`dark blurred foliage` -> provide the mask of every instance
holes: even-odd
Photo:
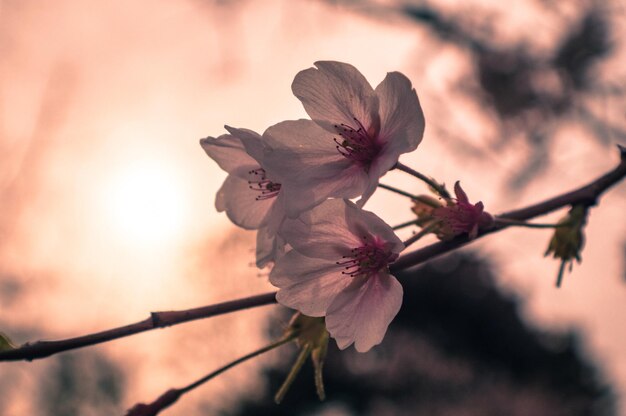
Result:
[[[9,307],[17,300],[23,289],[23,285],[17,277],[9,275],[0,274],[0,304],[4,307]]]
[[[465,14],[448,16],[434,5],[407,6],[402,10],[419,24],[424,26],[443,41],[459,46],[472,55],[474,62],[476,83],[481,90],[469,92],[484,108],[490,108],[500,124],[499,138],[493,145],[497,147],[502,146],[515,134],[523,134],[531,148],[531,154],[525,167],[509,183],[514,189],[522,187],[535,177],[549,162],[549,146],[561,126],[568,122],[576,122],[583,126],[593,138],[605,144],[617,141],[626,141],[626,132],[624,124],[614,125],[602,114],[597,114],[592,109],[594,100],[612,96],[624,104],[624,83],[618,84],[598,76],[596,66],[609,58],[614,47],[611,37],[611,18],[603,8],[606,4],[591,2],[581,2],[577,18],[573,24],[560,24],[561,40],[553,45],[551,50],[540,49],[522,38],[529,33],[520,33],[520,40],[504,43],[501,37],[493,35],[495,31],[486,13],[482,18]],[[554,13],[558,10],[552,2],[537,3],[537,13]]]
[[[320,403],[315,394],[311,364],[306,365],[281,405],[275,405],[272,398],[282,382],[295,358],[285,352],[277,365],[263,370],[268,386],[263,397],[253,399],[251,395],[239,398],[235,409],[222,411],[222,415],[373,415],[382,416],[389,415],[538,416],[615,415],[613,393],[591,361],[582,351],[578,336],[574,332],[560,333],[538,330],[529,326],[520,316],[520,301],[498,289],[489,265],[471,254],[453,255],[401,276],[405,292],[402,309],[391,325],[383,343],[367,353],[359,354],[352,348],[340,352],[332,339],[324,372],[327,400]],[[280,334],[271,333],[269,338],[276,338]]]
[[[126,377],[120,363],[113,361],[103,353],[91,350],[83,350],[60,354],[49,358],[37,365],[24,365],[24,363],[3,363],[0,381],[0,403],[11,403],[14,397],[23,397],[26,393],[38,416],[93,416],[122,414],[124,409],[124,394],[126,387]],[[42,339],[44,332],[39,328],[22,326],[0,321],[0,329],[8,335],[17,346],[20,340],[27,339],[33,340]],[[8,292],[21,291],[21,286],[15,286],[10,279],[4,280],[0,275],[0,295],[8,295],[2,291],[8,286]],[[18,416],[0,405],[0,416]]]
[[[60,355],[43,376],[39,384],[39,406],[42,416],[70,416],[109,415],[122,414],[124,409],[121,403],[125,386],[123,374],[119,367],[103,355],[89,351],[78,352]]]
[[[330,1],[344,4],[365,12],[374,18],[385,18],[390,12],[406,16],[423,28],[438,42],[458,48],[471,58],[473,69],[464,75],[462,84],[457,89],[490,115],[498,127],[496,137],[488,138],[491,150],[497,150],[512,143],[511,138],[522,136],[530,148],[525,165],[511,177],[509,184],[513,190],[522,188],[537,176],[550,162],[550,146],[561,128],[572,123],[583,127],[589,137],[605,145],[626,141],[626,126],[622,117],[617,123],[596,108],[607,105],[616,108],[626,108],[625,85],[623,74],[602,72],[600,67],[609,62],[618,46],[614,34],[615,16],[609,11],[613,2],[585,1],[577,2],[574,17],[560,2],[546,1],[532,1],[537,16],[551,16],[551,29],[558,32],[557,41],[545,47],[545,31],[536,30],[519,31],[514,38],[498,35],[504,24],[495,12],[482,2],[459,2],[455,7],[445,2],[429,1],[410,2],[404,1],[389,2],[384,6],[374,6],[374,2],[363,0]],[[442,128],[440,134],[445,134],[455,141],[459,150],[464,148],[481,156],[482,150],[467,146],[460,132],[449,132]],[[430,119],[431,126],[441,121]]]

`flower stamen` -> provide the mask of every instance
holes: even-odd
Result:
[[[369,133],[363,124],[355,117],[353,118],[357,128],[351,126],[346,124],[335,124],[334,127],[340,138],[332,138],[337,145],[336,148],[339,153],[346,158],[356,162],[363,166],[367,170],[372,162],[376,158],[380,151],[380,147],[374,138]]]
[[[367,241],[362,246],[352,249],[349,255],[342,256],[342,260],[335,262],[338,266],[343,266],[342,274],[352,277],[367,277],[376,273],[382,269],[386,269],[390,263],[396,259],[398,255],[389,251],[377,238],[372,241]]]
[[[260,192],[260,194],[255,198],[257,201],[262,200],[266,200],[277,196],[281,188],[281,184],[272,181],[267,178],[265,170],[262,167],[257,169],[251,170],[247,173],[254,178],[248,181],[249,188],[254,191]]]

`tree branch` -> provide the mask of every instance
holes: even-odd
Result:
[[[626,148],[618,145],[620,153],[620,163],[613,170],[584,186],[569,192],[527,207],[497,215],[496,217],[523,221],[552,212],[560,208],[572,205],[581,204],[592,206],[596,204],[598,199],[606,190],[620,181],[626,176]],[[392,272],[415,266],[438,256],[452,251],[473,241],[466,236],[460,236],[448,241],[440,241],[402,256],[389,267]],[[502,224],[480,232],[476,239],[501,230],[510,226]]]
[[[244,309],[276,303],[275,297],[276,291],[259,295],[188,310],[159,312],[153,312],[148,319],[133,324],[75,338],[56,341],[40,341],[33,344],[25,344],[18,348],[0,352],[0,361],[32,360],[46,357],[61,352],[106,342],[157,328],[162,328],[190,321],[232,312]],[[569,205],[582,204],[589,206],[595,205],[598,199],[606,190],[620,181],[626,176],[626,148],[619,146],[621,161],[617,167],[606,174],[584,186],[569,192],[530,206],[501,214],[497,217],[515,220],[527,220],[553,211]],[[463,235],[452,240],[435,243],[401,256],[397,261],[390,265],[390,271],[397,272],[415,266],[438,256],[449,252],[474,241]],[[509,227],[502,224],[479,233],[476,239]]]
[[[149,318],[136,323],[83,336],[55,341],[39,341],[32,344],[27,343],[15,349],[0,351],[0,361],[32,360],[46,357],[61,352],[102,343],[158,328],[163,328],[181,323],[228,313],[254,307],[276,303],[276,291],[263,294],[187,310],[177,311],[152,312]]]

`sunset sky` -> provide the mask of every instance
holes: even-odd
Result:
[[[611,169],[619,161],[613,143],[596,141],[574,119],[561,125],[549,147],[552,162],[522,188],[510,188],[511,179],[531,155],[530,145],[517,134],[498,142],[501,124],[492,112],[467,97],[477,86],[466,81],[474,65],[467,51],[446,43],[393,8],[394,1],[340,2],[303,0],[237,1],[179,1],[89,2],[70,0],[50,2],[0,0],[0,329],[17,343],[66,338],[146,319],[150,311],[184,309],[270,291],[267,274],[254,269],[254,233],[239,230],[214,208],[214,196],[226,175],[199,147],[199,138],[224,134],[224,124],[260,131],[280,121],[308,117],[290,87],[295,74],[322,59],[352,63],[375,87],[389,71],[401,71],[413,81],[426,116],[426,133],[418,151],[401,157],[403,162],[450,185],[460,179],[466,192],[496,214],[575,188]],[[585,351],[597,363],[622,398],[626,396],[626,279],[624,256],[626,226],[623,217],[626,188],[623,183],[608,192],[591,212],[582,264],[576,264],[559,291],[554,286],[558,261],[542,257],[551,234],[549,230],[517,229],[494,235],[474,245],[492,261],[502,289],[524,300],[524,318],[539,328],[581,331]],[[122,408],[153,399],[170,387],[180,386],[262,345],[270,306],[143,334],[91,348],[116,363],[124,375]],[[491,14],[500,44],[519,38],[540,52],[559,40],[560,30],[576,17],[576,9],[564,6],[552,15],[539,13],[537,2],[518,0],[503,9],[496,1],[471,2]],[[41,361],[0,364],[13,382],[0,379],[1,415],[35,414],[40,403],[31,399],[53,364]],[[217,398],[221,407],[238,393],[259,390],[258,359],[219,378],[182,400],[170,414],[192,414],[199,404]],[[412,219],[409,201],[380,189],[366,207],[393,225]],[[603,79],[624,73],[624,2],[610,2],[615,24],[615,55],[597,73]],[[608,99],[589,104],[625,129],[626,112]],[[414,193],[426,193],[423,185],[396,171],[380,180]],[[464,11],[452,1],[437,1],[441,8],[457,16]],[[541,218],[542,222],[557,221],[561,213]],[[270,354],[264,362],[281,358]]]

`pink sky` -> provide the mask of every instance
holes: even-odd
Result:
[[[495,130],[491,117],[451,89],[469,67],[468,57],[455,48],[443,47],[405,18],[393,15],[378,18],[318,1],[240,1],[231,6],[193,1],[86,2],[66,0],[54,2],[0,2],[0,187],[4,199],[0,228],[0,272],[26,283],[27,289],[7,305],[0,305],[0,328],[38,328],[49,339],[68,337],[144,319],[151,310],[182,309],[267,291],[272,287],[250,267],[254,235],[237,230],[213,206],[214,195],[226,175],[207,157],[198,144],[199,137],[221,135],[225,124],[261,131],[279,121],[307,116],[289,88],[294,74],[323,58],[355,64],[375,86],[388,71],[399,70],[411,78],[419,94],[427,121],[427,132],[418,152],[402,157],[403,162],[450,184],[461,178],[468,195],[482,199],[492,212],[504,211],[573,188],[615,166],[617,153],[583,138],[572,147],[570,137],[583,134],[573,126],[562,133],[552,151],[558,156],[543,180],[534,182],[518,196],[503,191],[510,173],[523,162],[526,149],[519,139],[485,159],[462,159],[429,123],[436,119],[478,146]],[[623,253],[626,226],[623,220],[624,184],[605,196],[590,218],[582,265],[576,265],[560,290],[553,288],[558,263],[543,257],[550,231],[514,230],[476,244],[497,264],[500,286],[526,300],[524,316],[539,328],[580,328],[586,349],[604,369],[622,397],[626,392],[626,326],[622,324],[626,311]],[[97,347],[125,364],[128,377],[125,405],[152,399],[173,384],[181,385],[261,344],[266,308],[144,334]],[[177,412],[193,409],[197,399],[255,389],[255,362],[234,370],[178,405]],[[399,197],[389,210],[389,195],[375,195],[367,207],[393,224],[410,219],[409,203]],[[26,386],[47,366],[45,362],[2,364]],[[16,391],[7,414],[28,414],[31,402]],[[415,193],[424,190],[394,171],[383,180]],[[528,2],[514,2],[519,11],[508,30],[526,25]],[[546,32],[543,41],[551,40],[549,16],[537,28]],[[440,101],[448,101],[451,113],[439,114]],[[15,342],[34,341],[17,335]]]

